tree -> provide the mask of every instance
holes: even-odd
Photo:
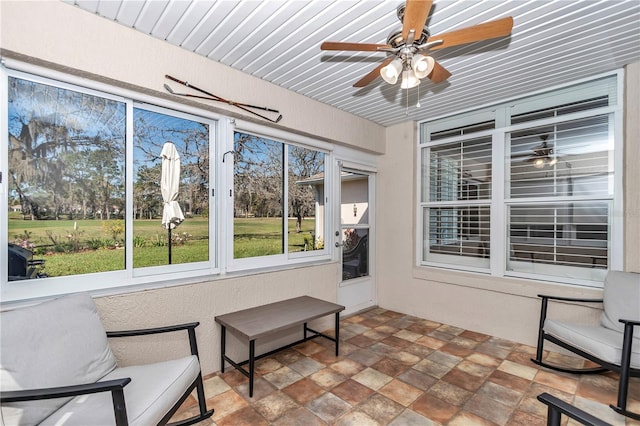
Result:
[[[57,219],[63,214],[72,212],[75,204],[74,197],[86,197],[89,192],[101,193],[103,198],[110,198],[112,193],[123,193],[124,139],[124,103],[34,82],[9,77],[9,164],[11,179],[10,191],[20,199],[23,211],[28,211],[34,221],[50,215]],[[98,180],[88,180],[86,175],[76,172],[91,166],[92,159],[101,156],[110,164]],[[113,204],[111,200],[102,200],[103,205]],[[81,203],[87,205],[84,199]]]
[[[289,185],[288,191],[289,193],[289,211],[296,219],[296,232],[301,232],[302,222],[303,218],[315,212],[315,199],[313,189],[308,185],[299,184],[299,181],[315,176],[319,175],[324,172],[324,153],[296,146],[289,146],[289,169],[288,173]]]

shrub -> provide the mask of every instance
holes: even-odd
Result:
[[[134,235],[133,239],[133,243],[134,247],[138,248],[145,247],[147,244],[147,242],[142,236],[138,235]]]
[[[120,234],[124,233],[124,220],[111,220],[107,221],[102,221],[103,232],[106,234],[111,236],[114,241],[117,241]]]

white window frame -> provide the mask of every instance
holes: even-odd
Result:
[[[419,122],[418,151],[416,166],[418,171],[416,191],[417,206],[416,215],[416,267],[435,267],[481,273],[497,277],[507,276],[599,288],[603,285],[601,278],[581,279],[557,277],[532,273],[523,273],[506,270],[508,224],[506,223],[508,206],[524,202],[518,198],[510,199],[505,198],[506,177],[505,144],[508,133],[522,129],[610,113],[610,130],[613,134],[614,153],[612,158],[614,174],[613,183],[613,194],[610,198],[612,207],[609,214],[610,236],[608,269],[622,269],[623,237],[623,113],[624,73],[622,69],[612,73],[608,73],[509,100],[477,109]],[[422,149],[444,143],[479,137],[488,133],[493,137],[493,154],[490,241],[491,253],[489,270],[453,264],[423,260],[428,241],[424,241],[425,222],[424,213],[425,209],[435,204],[423,199],[423,194],[428,194],[428,163],[428,158],[423,158]],[[588,98],[596,86],[600,91],[612,88],[610,84],[616,85],[612,103],[608,106],[513,125],[509,124],[509,112],[533,111],[535,105],[540,109]],[[496,129],[440,139],[429,143],[430,133],[487,120],[495,117]]]
[[[229,118],[204,109],[118,87],[11,59],[5,59],[0,69],[0,131],[3,135],[0,145],[0,197],[3,209],[8,210],[8,112],[7,101],[9,76],[30,80],[125,102],[127,110],[126,179],[126,215],[125,242],[128,249],[125,258],[125,270],[8,282],[8,219],[6,214],[0,214],[0,258],[3,264],[0,270],[0,301],[4,304],[15,304],[34,299],[81,291],[88,291],[100,295],[123,293],[144,289],[168,287],[224,278],[227,273],[244,274],[261,273],[266,269],[277,270],[335,260],[330,245],[330,226],[334,221],[332,211],[333,181],[331,165],[334,160],[334,145],[323,141],[251,122]],[[209,204],[209,261],[139,268],[133,269],[133,228],[130,222],[133,218],[133,145],[131,141],[134,106],[162,113],[206,121],[210,125]],[[324,249],[307,252],[233,260],[233,197],[226,197],[233,188],[233,162],[228,151],[232,151],[234,126],[240,131],[257,134],[291,145],[297,145],[325,153],[325,184]]]
[[[247,133],[285,144],[283,167],[283,173],[288,173],[288,145],[295,145],[310,149],[319,151],[324,153],[324,195],[325,199],[323,233],[322,238],[325,243],[322,249],[303,252],[296,252],[288,253],[287,249],[288,245],[287,225],[285,221],[288,216],[288,179],[284,179],[283,192],[285,198],[283,208],[284,253],[235,259],[234,254],[234,227],[233,202],[234,174],[233,161],[225,161],[226,190],[224,195],[230,200],[226,205],[225,236],[226,270],[230,272],[235,272],[245,270],[270,268],[312,262],[331,260],[331,251],[327,244],[329,238],[329,226],[331,222],[330,207],[328,200],[332,199],[330,191],[330,174],[328,170],[332,157],[332,145],[307,137],[290,133],[255,123],[241,120],[230,120],[226,130],[228,134],[224,139],[227,143],[226,148],[227,158],[231,158],[234,147],[234,132]]]

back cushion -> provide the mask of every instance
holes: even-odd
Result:
[[[0,386],[3,391],[54,387],[96,382],[116,367],[116,360],[107,342],[106,334],[92,299],[87,293],[78,293],[42,303],[38,305],[0,313],[0,335],[2,343],[0,349]],[[26,425],[37,424],[69,400],[69,398],[2,404],[2,420],[8,425]]]
[[[618,321],[619,319],[636,320],[640,320],[640,274],[631,272],[609,271],[606,276],[604,288],[604,311],[601,317],[601,323],[604,327],[622,332],[624,329],[624,325]]]

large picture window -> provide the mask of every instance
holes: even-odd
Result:
[[[614,75],[503,104],[482,110],[421,124],[420,201],[422,253],[418,261],[421,265],[443,267],[527,278],[544,279],[599,287],[608,269],[620,268],[620,255],[621,225],[614,214],[621,190],[616,164],[620,159],[616,146],[620,143],[619,128],[618,76]]]
[[[5,68],[0,71],[8,89],[3,95],[1,131],[7,136],[0,148],[1,190],[7,194],[0,236],[2,266],[0,284],[3,302],[75,292],[136,285],[171,285],[202,276],[216,277],[222,271],[254,270],[331,259],[324,243],[328,218],[325,210],[330,178],[325,174],[332,145],[280,131],[266,131],[278,137],[259,136],[264,131],[231,131],[209,112],[98,83],[82,82],[90,87],[74,85],[75,77],[55,74],[65,82]],[[229,244],[216,237],[217,232],[229,237]],[[232,187],[225,189],[215,188],[229,183],[232,175]]]

